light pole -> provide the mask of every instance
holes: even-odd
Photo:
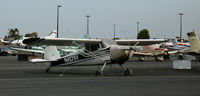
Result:
[[[59,37],[58,32],[59,34],[59,7],[61,7],[61,5],[57,5],[57,39]]]
[[[115,39],[115,34],[116,28],[116,24],[114,24],[114,28],[113,32],[114,30],[113,34],[114,38],[112,39]]]
[[[87,18],[87,35],[89,38],[89,17],[92,17],[89,15],[84,16]]]
[[[180,14],[180,38],[182,38],[182,15],[185,15],[182,13],[178,13],[179,16]]]
[[[137,36],[139,32],[139,26],[140,22],[136,22],[137,24]]]

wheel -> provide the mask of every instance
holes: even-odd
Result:
[[[3,51],[2,56],[7,56],[9,54],[5,52],[4,53]]]
[[[132,76],[133,75],[133,71],[131,69],[127,69],[125,72],[125,76]]]
[[[170,55],[168,54],[163,56],[165,60],[169,60],[170,59]]]
[[[183,55],[179,55],[178,58],[178,60],[183,60]]]
[[[99,70],[96,71],[96,76],[100,75],[103,76],[103,72]]]
[[[49,73],[49,71],[51,67],[49,68],[48,68],[44,71],[47,73]]]
[[[140,57],[137,59],[141,62],[143,62],[144,61],[144,57]]]

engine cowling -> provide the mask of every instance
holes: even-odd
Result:
[[[125,62],[129,59],[130,51],[126,51],[121,48],[120,46],[114,45],[115,46],[111,46],[110,49],[110,58],[113,63],[123,64]]]

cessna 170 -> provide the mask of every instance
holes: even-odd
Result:
[[[31,62],[36,63],[42,63],[49,62],[49,66],[46,70],[46,72],[50,72],[49,71],[52,67],[59,66],[79,66],[90,65],[103,65],[100,69],[96,71],[97,76],[98,74],[103,75],[103,71],[106,65],[109,64],[118,64],[123,70],[125,75],[130,75],[132,74],[132,70],[127,68],[122,65],[133,55],[132,53],[137,50],[141,50],[141,48],[136,46],[138,43],[143,44],[148,44],[164,42],[167,40],[163,39],[159,39],[133,40],[113,40],[93,39],[83,39],[63,38],[30,38],[24,40],[23,43],[29,45],[37,45],[41,46],[42,45],[47,45],[47,46],[44,52],[44,59],[32,59]],[[77,46],[82,47],[82,49],[62,57],[60,55],[56,47],[57,46]],[[135,44],[134,46],[132,45]],[[124,46],[127,45],[129,46]]]

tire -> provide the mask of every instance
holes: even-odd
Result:
[[[183,58],[184,60],[183,55],[179,55],[178,58],[178,60],[183,60]]]
[[[133,71],[130,69],[128,69],[126,70],[124,75],[127,76],[132,76],[133,75]]]
[[[3,51],[2,56],[7,56],[9,54],[5,52],[4,53]]]

